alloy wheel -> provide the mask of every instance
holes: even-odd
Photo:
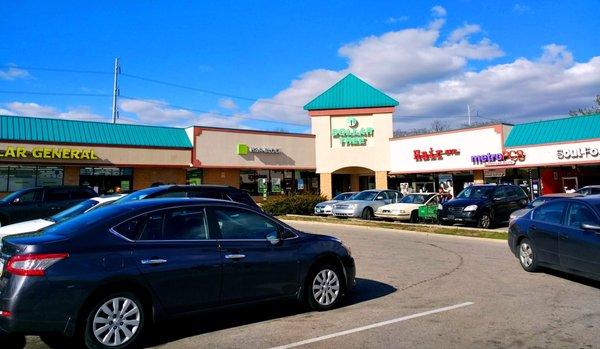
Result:
[[[139,329],[141,321],[141,314],[139,306],[131,299],[124,297],[116,297],[108,300],[98,309],[93,318],[92,329],[96,340],[106,346],[113,347],[120,346],[130,341]]]
[[[314,299],[322,306],[328,306],[334,303],[338,297],[340,290],[340,283],[337,274],[333,270],[327,269],[323,269],[315,276],[312,287]]]
[[[533,261],[533,251],[531,247],[527,242],[524,242],[520,244],[519,253],[519,258],[521,263],[525,268],[529,268],[532,265]]]
[[[482,228],[489,228],[490,224],[490,216],[487,214],[483,214],[480,220],[480,224]]]

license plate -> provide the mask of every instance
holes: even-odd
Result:
[[[454,215],[448,215],[447,218],[451,220],[453,220],[455,218]]]

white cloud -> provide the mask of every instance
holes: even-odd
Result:
[[[30,73],[27,70],[16,67],[10,67],[5,70],[0,70],[0,80],[10,80],[23,79],[31,77]]]
[[[408,21],[409,17],[404,15],[403,16],[395,17],[389,17],[386,21],[386,23],[392,24],[397,23]]]
[[[515,12],[519,14],[527,13],[531,11],[531,9],[529,6],[517,3],[517,4],[514,5],[513,10]]]
[[[220,107],[231,110],[237,109],[238,107],[234,100],[230,98],[222,98],[220,99],[219,99],[218,103]]]
[[[169,106],[166,102],[158,100],[124,100],[120,102],[120,111],[133,114],[139,123],[147,124],[166,125],[180,127],[185,127],[195,125],[222,127],[234,127],[238,128],[243,127],[242,123],[244,119],[242,114],[230,116],[225,116],[215,112],[201,113],[197,113],[184,109]]]
[[[54,107],[31,102],[27,102],[13,101],[15,102],[6,103],[3,108],[0,108],[0,114],[9,115],[40,117],[49,117],[73,120],[94,120],[98,121],[105,120],[109,118],[93,113],[90,108],[85,106],[71,107],[61,111]]]
[[[347,59],[347,66],[340,70],[317,69],[303,73],[286,88],[270,98],[262,99],[251,106],[250,110],[253,115],[279,120],[309,123],[307,113],[300,108],[271,104],[266,102],[302,106],[350,72],[397,99],[400,103],[396,115],[428,117],[411,122],[415,124],[428,125],[431,121],[430,116],[439,115],[441,119],[454,115],[466,115],[466,104],[471,104],[483,116],[512,121],[567,114],[570,109],[589,105],[600,91],[600,56],[593,57],[588,62],[577,62],[565,46],[554,44],[544,45],[538,58],[520,58],[501,64],[490,64],[478,70],[473,70],[471,62],[492,60],[503,55],[501,48],[485,36],[480,25],[467,23],[452,30],[447,37],[442,37],[437,23],[418,28],[410,28],[367,37],[339,48],[339,55]],[[432,9],[433,17],[442,20],[446,13],[440,9]]]
[[[445,8],[439,5],[438,5],[431,7],[431,12],[434,17],[445,17],[447,14],[447,12]]]

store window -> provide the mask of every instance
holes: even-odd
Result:
[[[80,185],[86,185],[91,187],[101,195],[114,193],[118,191],[126,193],[131,191],[133,182],[133,168],[99,167],[86,167],[80,169]]]
[[[64,168],[60,167],[32,166],[0,166],[0,192],[12,192],[33,187],[40,186],[62,185],[64,178]]]
[[[286,194],[298,192],[319,192],[319,187],[318,176],[316,173],[307,171],[273,170],[240,170],[240,189],[247,191],[252,196],[258,196],[262,195],[262,188],[266,188],[267,194],[269,195]]]
[[[192,170],[188,170],[186,174],[186,183],[189,185],[201,185],[203,181],[203,173],[202,169],[194,169]]]

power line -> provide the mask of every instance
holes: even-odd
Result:
[[[278,105],[288,107],[299,108],[303,108],[303,106],[287,104],[264,100],[257,98],[240,96],[211,90],[183,85],[151,78],[144,77],[136,75],[125,73],[121,73],[123,76],[135,79],[154,83],[188,90],[210,94],[219,96],[249,101],[256,102]]]
[[[41,71],[58,72],[74,73],[89,74],[104,74],[109,75],[113,72],[103,71],[86,70],[74,69],[54,68],[42,67],[22,66],[18,66],[9,64],[0,65],[0,66],[8,68],[20,69],[25,70]]]
[[[133,97],[122,95],[118,96],[124,99],[140,101],[153,104],[159,106],[171,108],[176,109],[180,109],[192,112],[199,113],[222,116],[232,118],[238,118],[246,120],[265,122],[275,123],[288,125],[293,126],[308,127],[308,124],[295,123],[282,121],[271,119],[267,119],[251,117],[241,114],[226,114],[214,111],[210,111],[192,108],[182,106],[145,99]]]

